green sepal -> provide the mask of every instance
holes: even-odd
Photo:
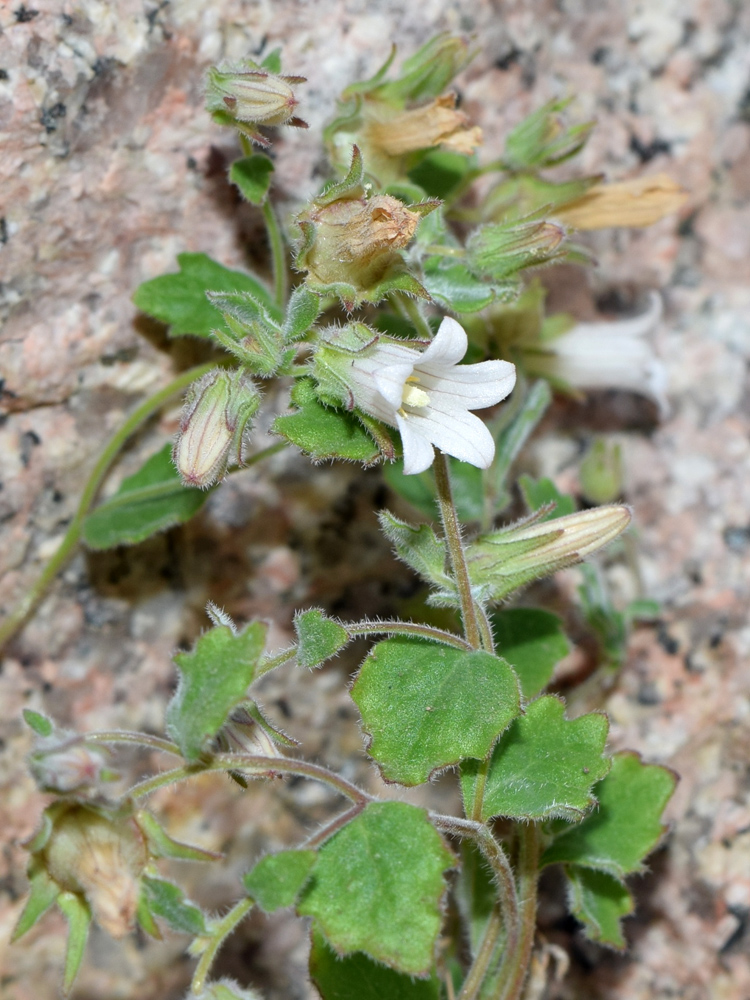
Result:
[[[554,614],[543,609],[518,607],[496,611],[492,614],[491,619],[497,650],[513,667],[520,680],[523,697],[527,700],[539,694],[549,682],[556,666],[570,651],[570,644],[564,632],[560,619]]]
[[[380,452],[372,438],[352,414],[324,406],[319,399],[311,379],[304,378],[297,381],[292,391],[291,402],[297,408],[295,413],[277,417],[272,429],[318,461],[336,458],[371,465],[379,460]]]
[[[313,201],[316,206],[323,207],[341,199],[359,198],[366,192],[363,185],[364,173],[364,164],[361,150],[355,145],[352,149],[352,157],[349,169],[345,177],[340,181],[334,181],[326,185],[321,192]]]
[[[512,130],[506,138],[504,159],[506,167],[512,171],[523,171],[550,168],[576,155],[584,146],[595,123],[590,122],[567,126],[560,121],[559,116],[571,103],[572,98],[560,100],[551,100],[531,114]]]
[[[634,911],[634,901],[628,889],[618,878],[605,873],[572,865],[565,868],[569,907],[574,916],[584,925],[586,936],[599,943],[621,950],[627,947],[620,921]]]
[[[229,180],[237,186],[246,200],[255,205],[262,205],[265,201],[271,184],[274,167],[272,160],[263,154],[255,153],[250,156],[239,159],[233,162],[230,168],[229,175]]]
[[[602,175],[591,176],[560,182],[554,182],[546,179],[535,173],[525,173],[506,178],[490,191],[482,206],[482,210],[484,218],[506,221],[512,219],[518,219],[542,211],[549,216],[554,216],[557,209],[584,196],[589,189],[602,180]]]
[[[247,273],[228,269],[202,253],[182,253],[176,258],[181,272],[161,276],[141,284],[133,295],[133,302],[139,310],[169,325],[169,337],[191,335],[208,338],[216,327],[228,331],[220,313],[206,298],[206,291],[246,291],[265,306],[280,323],[281,314],[270,292],[258,279]]]
[[[62,992],[66,996],[70,993],[79,970],[85,949],[92,917],[89,907],[81,895],[66,891],[60,893],[57,899],[57,903],[68,924],[68,934],[64,970]]]
[[[57,801],[45,809],[42,815],[40,823],[40,827],[28,840],[23,843],[24,848],[31,854],[35,854],[43,850],[49,840],[53,830],[54,824],[59,815],[65,811],[66,807],[65,803],[61,801]]]
[[[204,914],[196,905],[187,900],[181,888],[172,882],[145,874],[142,878],[142,890],[149,910],[153,916],[161,917],[176,931],[195,936],[205,934],[207,930]]]
[[[146,810],[140,810],[133,815],[137,823],[147,840],[150,857],[154,857],[201,861],[214,861],[223,859],[223,854],[186,844],[171,837],[162,827],[151,813]]]
[[[564,255],[564,231],[561,227],[544,221],[522,219],[484,225],[470,235],[466,243],[467,265],[477,277],[485,275],[508,287],[504,296],[509,302],[514,296],[514,290],[518,290],[516,275],[521,270],[550,262]]]
[[[248,687],[254,678],[256,667],[264,649],[268,625],[261,622],[252,622],[239,632],[228,626],[215,627],[202,635],[191,652],[176,654],[174,660],[180,672],[180,679],[177,690],[166,709],[167,730],[178,744],[187,761],[197,761],[225,722],[232,709],[243,701]]]
[[[315,850],[287,850],[262,857],[252,869],[243,876],[243,883],[248,893],[264,912],[271,913],[294,904],[309,878],[317,856]]]
[[[293,290],[288,303],[282,332],[285,344],[292,344],[303,338],[311,329],[321,312],[321,298],[304,285],[300,284]]]
[[[313,927],[309,969],[312,981],[323,1000],[439,1000],[442,996],[440,982],[435,972],[431,972],[429,979],[415,979],[378,963],[361,952],[342,956],[330,946],[323,935]]]
[[[398,518],[385,509],[377,513],[381,528],[387,539],[391,542],[398,557],[408,565],[427,582],[438,586],[448,591],[456,590],[453,579],[446,569],[447,559],[447,552],[444,540],[438,537],[431,525],[423,524],[416,526]]]
[[[167,443],[162,449],[150,457],[136,473],[125,478],[115,494],[101,503],[85,518],[82,528],[82,538],[87,547],[94,550],[103,550],[138,543],[161,531],[185,522],[197,514],[212,491],[183,486],[171,457],[172,445]]]
[[[303,612],[299,611],[294,615],[294,627],[297,637],[298,646],[296,654],[297,661],[300,665],[311,669],[320,666],[328,659],[336,655],[350,641],[350,637],[344,626],[336,620],[329,618],[319,609],[311,609]]]
[[[142,882],[140,888],[136,913],[136,921],[145,933],[157,940],[162,940],[162,935],[158,925],[149,907],[148,895]]]
[[[35,734],[43,738],[50,737],[54,731],[54,724],[46,715],[27,708],[22,712],[25,723],[32,729]]]
[[[569,863],[598,870],[620,878],[629,873],[643,870],[642,860],[658,845],[667,829],[661,822],[661,815],[674,790],[677,779],[675,773],[663,766],[643,763],[637,753],[623,752],[613,756],[611,773],[594,789],[599,805],[581,824],[556,829],[557,836],[544,853],[541,862],[542,866],[558,862]]]
[[[564,702],[553,696],[545,696],[527,706],[525,713],[517,718],[495,746],[485,781],[481,817],[483,821],[499,816],[522,820],[538,820],[557,817],[573,820],[581,818],[596,803],[591,788],[610,770],[610,760],[603,756],[608,730],[608,721],[604,714],[591,713],[572,720],[566,720]],[[462,765],[461,781],[466,815],[472,815],[478,783],[482,780],[480,763],[468,761]]]
[[[455,865],[455,858],[430,822],[425,811],[409,804],[390,801],[369,804],[353,819],[320,847],[311,878],[303,890],[297,910],[300,915],[312,917],[332,947],[340,954],[362,951],[378,962],[409,975],[427,976],[432,968],[435,948],[442,924],[442,902],[446,888],[442,873]]]
[[[33,856],[29,863],[27,875],[29,882],[29,896],[11,936],[11,944],[23,936],[43,915],[57,899],[61,891],[60,887],[51,879],[39,858]]]
[[[351,695],[361,712],[363,728],[369,739],[368,751],[386,781],[412,786],[427,781],[432,773],[467,758],[484,759],[497,738],[519,713],[519,690],[517,678],[505,660],[481,650],[465,651],[412,637],[400,636],[379,642],[367,656],[351,690]]]
[[[337,282],[329,283],[317,282],[308,276],[305,280],[307,287],[320,295],[337,297],[349,313],[364,303],[377,304],[391,294],[400,292],[415,298],[431,299],[429,293],[422,283],[407,270],[407,265],[397,252],[393,252],[393,260],[387,267],[385,271],[373,284],[366,287],[356,286],[347,282]]]
[[[367,93],[398,108],[412,102],[424,102],[440,96],[456,75],[473,59],[475,53],[464,38],[447,32],[442,32],[434,37],[402,63],[399,75],[395,80],[380,83],[374,88],[371,83]]]
[[[295,353],[285,349],[282,331],[267,309],[250,294],[245,292],[207,292],[207,298],[222,314],[230,332],[220,329],[212,330],[212,337],[246,367],[262,377],[270,377],[289,364]]]

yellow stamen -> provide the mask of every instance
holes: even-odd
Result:
[[[430,398],[427,392],[413,384],[408,384],[418,381],[418,377],[411,376],[407,378],[402,395],[402,404],[408,406],[419,408],[423,408],[429,405]]]

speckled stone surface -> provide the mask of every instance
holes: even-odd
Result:
[[[547,272],[552,303],[582,319],[613,315],[660,288],[666,307],[654,344],[668,367],[670,414],[660,422],[645,400],[606,393],[580,406],[558,405],[556,428],[531,457],[564,488],[577,489],[573,459],[594,430],[609,430],[623,444],[645,591],[663,603],[663,621],[634,634],[627,665],[609,691],[569,693],[573,705],[604,704],[612,721],[612,748],[631,747],[678,770],[682,779],[669,812],[672,833],[636,886],[639,913],[626,924],[631,950],[620,957],[584,942],[547,895],[541,913],[544,936],[572,951],[571,971],[545,995],[566,1000],[747,1000],[750,995],[750,503],[750,6],[738,0],[478,0],[474,3],[310,2],[32,0],[0,7],[0,368],[3,415],[0,425],[0,613],[11,609],[59,543],[96,453],[139,401],[203,355],[191,341],[167,342],[163,331],[138,318],[129,298],[138,283],[171,269],[180,251],[206,251],[228,266],[265,266],[262,229],[254,210],[238,205],[223,175],[236,149],[202,110],[202,74],[209,63],[283,45],[285,71],[308,76],[300,112],[312,129],[284,132],[274,142],[282,213],[321,184],[320,131],[342,86],[377,69],[394,39],[407,54],[440,29],[476,34],[480,52],[459,82],[463,109],[485,128],[485,158],[497,153],[507,128],[551,96],[576,94],[576,112],[599,120],[581,165],[614,181],[666,170],[690,192],[681,213],[643,231],[602,232],[588,238],[599,262],[592,272]],[[25,893],[23,838],[33,830],[45,801],[24,771],[29,739],[19,720],[22,707],[44,709],[75,728],[160,728],[174,678],[169,656],[205,626],[202,608],[212,598],[241,622],[257,614],[271,620],[274,644],[288,642],[293,604],[326,604],[344,617],[393,610],[412,584],[379,540],[372,508],[385,497],[377,474],[335,466],[314,471],[296,456],[283,454],[226,482],[194,523],[130,550],[75,557],[4,659],[0,679],[3,749],[0,758],[0,996],[9,1000],[52,1000],[61,981],[62,921],[52,914],[15,947],[6,945]],[[218,911],[235,897],[238,876],[261,851],[295,842],[329,814],[332,800],[315,786],[254,786],[247,794],[214,777],[156,801],[174,835],[227,851],[227,863],[208,876],[197,865],[182,870],[193,898]],[[288,668],[263,691],[267,710],[317,758],[376,786],[366,766],[346,682],[354,656],[311,676]],[[177,934],[160,943],[116,942],[94,932],[76,996],[175,1000],[183,994],[192,966]],[[308,998],[305,928],[285,915],[251,920],[229,943],[223,971],[262,988],[267,999]],[[108,493],[176,428],[173,408],[132,443],[104,490]],[[123,754],[125,773],[144,771],[157,762]],[[449,778],[412,798],[452,795]],[[634,581],[625,573],[619,583],[626,597]]]

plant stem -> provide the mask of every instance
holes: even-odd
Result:
[[[498,990],[493,1000],[520,1000],[528,973],[536,930],[537,904],[537,888],[539,873],[539,831],[537,825],[532,822],[526,825],[519,824],[517,828],[520,841],[518,868],[519,919],[520,931],[516,947],[505,952],[498,979]]]
[[[471,586],[462,543],[460,526],[452,496],[448,467],[445,456],[439,449],[435,449],[434,467],[439,507],[446,541],[460,600],[465,636],[472,648],[479,649],[482,645],[482,638],[476,609],[471,590]]]
[[[251,909],[254,905],[254,900],[246,897],[236,903],[233,907],[212,929],[209,943],[201,955],[191,983],[191,992],[197,996],[202,993],[208,973],[219,950],[226,939]]]
[[[352,636],[378,634],[403,634],[412,635],[434,641],[460,649],[468,651],[474,648],[469,642],[462,637],[448,631],[418,623],[387,620],[383,621],[363,621],[345,625],[346,631]]]
[[[269,198],[267,196],[262,205],[262,211],[266,226],[271,252],[275,300],[282,310],[286,304],[288,293],[288,281],[286,256],[281,231],[276,214]]]
[[[495,951],[503,929],[503,921],[497,906],[494,906],[487,923],[479,950],[476,955],[462,987],[458,1000],[475,1000],[483,984],[491,965]]]
[[[410,321],[415,328],[421,338],[427,340],[432,340],[432,331],[427,321],[421,312],[415,300],[405,294],[399,293],[394,293],[392,300],[401,316]]]
[[[47,563],[42,572],[11,614],[0,626],[0,649],[12,638],[39,602],[54,579],[71,556],[79,541],[83,523],[113,462],[126,442],[150,416],[160,409],[168,400],[198,378],[215,367],[215,363],[207,363],[182,373],[161,390],[141,404],[115,433],[102,452],[93,469],[86,484],[77,509],[59,546]]]
[[[218,754],[205,764],[188,765],[157,774],[134,785],[127,794],[134,798],[142,798],[162,787],[208,772],[240,771],[261,775],[271,773],[296,775],[320,781],[362,807],[373,798],[342,777],[321,766],[305,761],[294,760],[282,757],[239,754]]]
[[[309,837],[303,844],[303,848],[313,848],[318,846],[328,839],[354,819],[361,812],[364,807],[364,803],[354,805],[344,812],[340,814],[314,834]]]
[[[82,743],[113,743],[134,744],[139,746],[181,757],[182,755],[177,745],[170,741],[144,733],[123,731],[88,733],[83,739]]]

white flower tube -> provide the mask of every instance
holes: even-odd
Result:
[[[509,395],[515,383],[515,366],[508,361],[496,360],[469,365],[459,365],[467,350],[468,342],[465,331],[453,318],[445,317],[434,339],[423,352],[399,341],[376,337],[371,346],[347,356],[345,365],[337,364],[338,375],[348,388],[349,405],[399,430],[403,443],[404,474],[417,474],[427,469],[434,460],[434,446],[458,459],[482,468],[490,467],[495,453],[494,440],[482,420],[469,411],[494,405]]]
[[[543,350],[528,353],[527,365],[530,372],[581,389],[622,389],[648,396],[658,404],[662,417],[669,411],[666,397],[667,377],[663,362],[656,355],[648,337],[658,324],[662,314],[662,300],[658,293],[652,291],[648,308],[643,314],[629,319],[610,322],[578,323],[568,331],[545,345]]]

